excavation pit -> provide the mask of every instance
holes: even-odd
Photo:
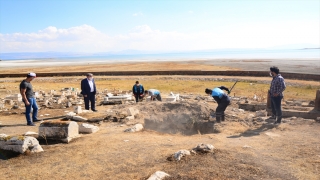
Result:
[[[209,104],[196,102],[192,103],[182,102],[162,103],[156,102],[152,102],[147,108],[146,106],[147,112],[152,112],[144,120],[145,129],[148,129],[164,133],[175,134],[182,134],[187,135],[199,134],[215,133],[213,121],[209,121],[210,115],[212,111],[208,105]]]

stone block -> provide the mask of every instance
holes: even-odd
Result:
[[[75,106],[74,109],[74,113],[80,114],[81,112],[82,114],[82,110],[81,106]]]
[[[60,98],[58,99],[57,100],[57,104],[61,104],[62,103],[62,99]]]
[[[170,96],[162,98],[163,101],[166,102],[176,102],[176,97],[174,96]]]
[[[129,120],[134,120],[134,116],[128,116],[124,119]]]
[[[135,109],[131,107],[127,109],[127,114],[130,116],[136,116],[134,115],[139,114],[139,110]]]
[[[13,103],[14,105],[13,100],[9,99],[5,99],[5,104],[9,105],[13,105]]]
[[[57,120],[53,120],[51,121],[47,121],[40,124],[39,129],[39,138],[56,140],[60,140],[60,141],[68,143],[69,142],[74,138],[79,137],[79,127],[77,123],[73,121],[65,121]]]
[[[165,178],[170,176],[170,175],[162,171],[156,171],[155,173],[150,176],[147,180],[161,180],[165,179]]]
[[[69,100],[66,104],[67,109],[68,108],[72,106],[72,104]]]
[[[39,143],[37,139],[33,137],[23,136],[16,136],[12,137],[8,136],[2,134],[0,137],[0,149],[22,153],[26,152],[28,150],[33,153],[38,152],[42,152],[43,150]]]
[[[99,129],[99,127],[89,124],[85,123],[81,123],[83,124],[79,125],[79,133],[82,133],[89,134],[97,132]]]
[[[143,125],[141,124],[137,124],[132,127],[125,130],[124,132],[134,132],[141,131],[143,129]]]
[[[259,104],[251,104],[243,103],[245,104],[241,104],[237,105],[239,106],[239,109],[243,109],[247,111],[254,111],[265,110],[267,107],[267,105],[263,103]]]

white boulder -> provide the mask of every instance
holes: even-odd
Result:
[[[161,180],[165,178],[166,177],[170,176],[170,175],[162,171],[156,171],[155,173],[150,176],[147,180]]]
[[[174,157],[176,161],[180,161],[182,157],[186,156],[187,155],[191,155],[190,151],[188,150],[181,150],[179,151],[174,153]]]
[[[26,152],[28,150],[33,153],[38,152],[42,152],[43,150],[39,143],[37,139],[33,137],[23,136],[17,136],[13,137],[7,136],[2,134],[1,136],[0,134],[0,149],[22,153]]]
[[[141,124],[137,124],[132,127],[125,130],[124,132],[134,132],[141,131],[143,129],[143,125]]]

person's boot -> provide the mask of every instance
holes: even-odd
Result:
[[[216,122],[219,123],[221,123],[221,117],[219,116],[216,117]]]
[[[276,119],[276,116],[272,114],[268,119],[270,120],[275,119]]]
[[[277,116],[276,118],[276,122],[273,124],[277,125],[281,124],[282,116]]]

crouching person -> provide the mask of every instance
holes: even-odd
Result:
[[[145,93],[147,95],[151,96],[151,101],[155,101],[158,100],[158,101],[162,101],[161,95],[159,90],[155,89],[148,89],[150,90],[146,90]]]
[[[230,105],[230,100],[229,96],[226,93],[225,94],[223,90],[225,90],[229,93],[228,94],[230,93],[229,89],[223,86],[219,86],[221,87],[217,87],[211,90],[211,89],[206,88],[205,91],[206,94],[211,95],[218,104],[218,106],[216,109],[216,121],[219,123],[225,120],[225,115],[224,111],[225,111],[228,105]]]

